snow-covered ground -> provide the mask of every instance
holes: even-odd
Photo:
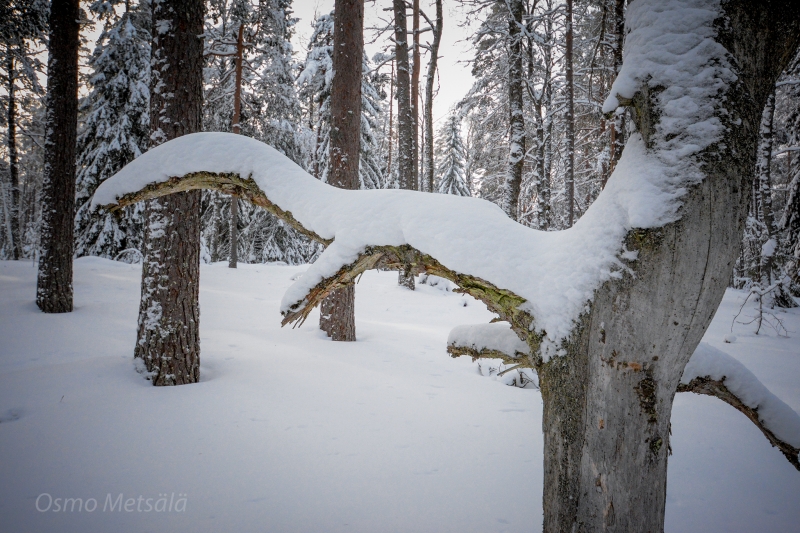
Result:
[[[542,462],[541,399],[537,390],[509,387],[482,375],[468,358],[451,360],[444,351],[451,327],[487,321],[492,317],[479,302],[424,284],[414,293],[396,286],[396,273],[367,272],[357,288],[357,343],[332,343],[316,327],[315,315],[301,329],[280,329],[279,300],[295,275],[307,268],[273,265],[203,266],[201,270],[201,384],[155,389],[133,370],[132,354],[139,295],[140,267],[93,258],[76,261],[74,314],[42,315],[33,302],[36,269],[28,262],[0,262],[0,531],[57,531],[422,532],[538,531],[541,527]],[[800,532],[800,476],[743,415],[714,398],[681,393],[676,400],[673,416],[666,531],[671,532]],[[729,328],[745,293],[729,291],[704,340],[738,358],[779,397],[800,413],[800,311],[779,313],[790,338],[779,337],[768,327],[755,337],[753,325],[734,324],[734,342]],[[57,498],[95,499],[97,508],[56,512]],[[749,304],[740,320],[753,311]]]

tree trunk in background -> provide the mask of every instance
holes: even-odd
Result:
[[[234,108],[232,132],[236,134],[240,134],[241,102],[242,74],[243,50],[243,34],[244,24],[240,23],[237,35],[235,66]],[[238,198],[233,194],[230,199],[230,213],[229,230],[230,236],[229,268],[237,268],[238,258]]]
[[[790,0],[763,3],[752,0],[733,0],[723,5],[727,23],[717,39],[732,54],[738,80],[719,98],[732,117],[720,139],[701,156],[705,180],[688,190],[682,202],[681,219],[658,229],[629,231],[626,248],[639,251],[637,260],[629,264],[635,275],[604,283],[567,343],[568,356],[551,358],[539,373],[543,401],[544,459],[544,532],[591,531],[663,532],[671,415],[674,395],[683,370],[707,328],[723,296],[740,247],[753,176],[761,112],[773,85],[800,40],[800,5]],[[636,110],[644,117],[639,124],[657,124],[656,95],[644,95]]]
[[[548,0],[547,5],[548,14],[545,23],[545,39],[546,45],[543,50],[543,58],[545,73],[543,92],[543,106],[546,111],[542,119],[544,131],[543,152],[543,163],[542,178],[540,182],[539,197],[539,229],[545,231],[550,228],[552,212],[551,205],[551,183],[553,135],[552,81],[552,48],[554,44],[553,19],[553,11],[552,0]]]
[[[8,53],[7,66],[8,84],[7,89],[8,95],[7,118],[8,132],[7,139],[9,155],[9,171],[11,183],[11,223],[10,234],[12,242],[12,259],[17,260],[22,256],[20,227],[20,219],[21,197],[19,189],[19,178],[18,155],[16,141],[16,115],[15,66],[13,57],[9,49]]]
[[[518,206],[526,147],[523,98],[522,61],[522,42],[523,0],[512,0],[510,4],[509,23],[509,71],[508,75],[509,109],[510,114],[508,170],[504,186],[503,199],[503,209],[508,216],[514,220],[518,220]]]
[[[142,360],[153,384],[157,386],[193,383],[199,380],[200,343],[199,330],[200,195],[200,191],[188,191],[149,201],[146,205],[142,290],[135,357]],[[152,3],[153,27],[167,30],[153,33],[151,93],[151,147],[171,139],[202,130],[202,80],[204,3],[199,0],[157,0]]]
[[[622,65],[622,56],[624,41],[624,24],[625,0],[614,0],[613,30],[614,38],[614,73],[618,75]],[[619,111],[615,116],[610,128],[610,162],[609,173],[613,172],[617,162],[621,156],[625,143],[625,115]]]
[[[775,220],[773,212],[771,170],[774,135],[775,94],[774,90],[769,96],[762,115],[756,172],[756,178],[754,182],[754,197],[760,217],[766,231],[767,243],[762,247],[759,264],[759,282],[762,290],[766,290],[781,278],[781,270],[775,266],[775,253],[777,249]],[[771,292],[760,297],[770,307],[776,306],[786,308],[791,308],[797,306],[784,284],[778,284]],[[774,246],[769,246],[770,240]]]
[[[419,151],[419,92],[421,65],[420,42],[419,43],[420,15],[419,0],[413,0],[412,11],[413,51],[413,56],[411,78],[411,113],[413,120],[412,134],[413,144],[412,142],[413,150],[412,159],[414,163],[413,170],[413,190],[420,190],[419,169],[420,162]]]
[[[431,47],[431,56],[428,68],[426,82],[425,117],[425,132],[426,136],[425,143],[425,175],[423,181],[422,190],[426,192],[433,192],[434,176],[434,152],[433,148],[434,142],[433,119],[433,96],[438,57],[438,53],[443,29],[443,17],[442,0],[436,0],[436,26],[434,29],[433,41]]]
[[[395,63],[393,59],[391,65],[390,82],[389,107],[388,134],[388,146],[387,169],[387,174],[391,180],[392,170],[393,137],[393,112],[394,90],[394,84],[395,78],[394,74],[395,68],[394,69]]]
[[[413,135],[415,123],[412,112],[410,78],[410,67],[408,54],[407,37],[406,4],[404,0],[393,0],[393,6],[395,21],[395,53],[397,65],[398,135],[398,163],[399,185],[401,189],[417,190],[417,186],[414,180],[414,168],[417,164],[414,158]],[[414,290],[415,286],[414,277],[410,272],[399,271],[398,284]]]
[[[567,105],[565,114],[566,130],[566,142],[565,183],[568,208],[567,227],[572,227],[574,220],[574,194],[575,190],[574,179],[574,152],[575,138],[574,125],[575,121],[574,108],[574,83],[573,60],[573,0],[567,0],[566,5],[565,40],[566,44],[565,51],[565,73]]]
[[[363,51],[363,23],[364,11],[363,0],[336,0],[334,11],[333,77],[331,88],[331,118],[329,178],[327,183],[345,189],[359,189],[359,174],[361,119],[361,86]],[[355,341],[355,291],[354,284],[333,292],[322,302],[320,312],[320,327],[335,341]]]
[[[40,241],[40,251],[36,301],[39,308],[46,313],[72,312],[73,306],[73,275],[74,227],[78,94],[79,0],[54,0],[51,5],[48,68],[45,149],[45,167],[41,195],[42,215]]]

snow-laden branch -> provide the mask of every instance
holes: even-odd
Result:
[[[773,446],[777,447],[789,461],[793,465],[800,471],[800,416],[790,407],[773,394],[741,363],[729,355],[705,343],[700,343],[684,370],[677,392],[691,392],[717,397],[740,411],[758,427]]]
[[[348,283],[362,270],[394,263],[397,268],[416,269],[450,279],[468,293],[490,304],[491,309],[513,324],[521,337],[528,337],[521,329],[524,325],[555,343],[568,336],[573,324],[602,282],[621,275],[635,255],[623,252],[622,242],[629,229],[656,227],[675,218],[677,192],[665,191],[660,184],[661,167],[649,157],[640,138],[633,136],[604,192],[572,229],[559,232],[538,232],[512,221],[496,205],[481,199],[399,190],[341,190],[320,182],[270,146],[243,136],[224,133],[199,133],[176,138],[149,151],[101,184],[94,196],[92,205],[114,207],[185,190],[204,188],[235,194],[269,210],[306,235],[329,246],[308,271],[287,290],[280,308],[286,317],[300,318],[337,283]]]
[[[535,368],[537,358],[531,357],[531,350],[527,343],[522,341],[507,322],[493,322],[495,323],[457,326],[450,332],[447,343],[447,351],[453,358],[465,355],[472,357],[473,361],[484,358],[491,359],[501,359],[506,365],[512,365],[516,368]]]

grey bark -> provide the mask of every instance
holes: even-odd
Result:
[[[624,41],[624,26],[625,0],[614,0],[614,13],[613,22],[614,44],[613,57],[614,63],[614,73],[619,74],[622,64],[622,57]],[[617,162],[621,156],[622,151],[625,143],[625,115],[622,113],[616,113],[610,129],[610,165],[609,172],[613,172]]]
[[[436,0],[436,22],[433,31],[433,39],[430,50],[431,56],[428,66],[426,81],[425,114],[425,173],[422,188],[423,192],[433,192],[434,176],[435,165],[434,160],[433,104],[434,92],[434,84],[436,73],[438,58],[438,54],[443,28],[443,19],[442,0]]]
[[[514,220],[518,220],[518,207],[526,146],[523,100],[522,59],[522,42],[523,0],[512,0],[510,4],[509,23],[509,64],[508,71],[509,111],[509,148],[508,167],[503,194],[503,209],[508,216]]]
[[[79,0],[54,0],[51,5],[48,68],[45,149],[45,166],[41,195],[42,215],[36,301],[39,308],[46,313],[71,312],[73,307],[73,271],[76,153],[78,99]]]
[[[398,163],[399,185],[401,189],[417,190],[417,184],[415,180],[415,168],[417,164],[414,158],[414,134],[415,122],[411,98],[411,90],[410,67],[408,54],[406,8],[405,0],[393,0],[395,40],[395,54],[397,66],[397,78],[396,82],[398,107],[397,117],[398,125]],[[399,271],[398,284],[414,290],[415,284],[413,275],[404,271]]]
[[[142,361],[153,384],[158,386],[194,383],[199,380],[200,345],[199,332],[200,191],[189,191],[150,201],[146,205],[145,237],[139,322],[134,356]],[[202,1],[160,0],[152,4],[153,28],[167,28],[166,32],[154,32],[151,52],[153,68],[151,83],[151,143],[158,144],[177,137],[202,130],[202,109],[203,27],[204,6]]]
[[[334,186],[346,189],[359,189],[359,165],[361,113],[361,86],[363,51],[363,25],[364,11],[363,0],[336,0],[334,11],[333,74],[331,93],[330,173],[328,182]],[[355,341],[355,288],[351,285],[334,292],[323,301],[320,312],[320,327],[335,341]]]
[[[761,111],[773,85],[800,40],[800,6],[790,1],[763,3],[741,0],[725,3],[728,25],[720,28],[719,39],[733,56],[740,80],[724,95],[727,109],[737,116],[729,118],[724,139],[704,152],[704,181],[686,193],[681,220],[658,229],[630,232],[625,246],[640,253],[637,261],[629,265],[636,275],[603,284],[570,340],[567,357],[557,357],[541,367],[540,380],[544,406],[543,426],[545,437],[544,531],[663,531],[671,408],[683,369],[705,332],[723,296],[738,252],[749,200]],[[654,95],[642,94],[638,114],[656,121]]]
[[[232,131],[236,134],[240,134],[242,76],[243,62],[243,53],[244,47],[243,38],[244,24],[240,23],[237,35],[235,63],[234,111],[232,120],[233,124]],[[230,241],[229,264],[229,268],[237,268],[238,258],[238,198],[232,195],[230,199],[230,210],[229,233]]]
[[[419,87],[421,67],[420,40],[420,13],[419,0],[412,0],[412,24],[413,40],[412,49],[411,94],[411,115],[413,123],[412,130],[412,159],[414,163],[412,168],[413,174],[412,181],[414,185],[413,190],[419,190],[420,174],[419,168],[420,162],[419,151]]]
[[[574,38],[573,19],[573,0],[567,0],[566,4],[565,53],[565,73],[567,109],[565,113],[566,131],[565,135],[566,141],[565,184],[566,189],[568,214],[567,227],[572,227],[574,220],[574,150],[575,138],[574,125],[575,121],[574,106],[574,82],[573,59],[573,42]]]

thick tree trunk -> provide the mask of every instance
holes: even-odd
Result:
[[[426,137],[425,142],[425,174],[422,189],[425,192],[433,192],[434,176],[434,155],[433,106],[433,102],[434,84],[436,73],[438,58],[438,54],[443,28],[443,19],[442,0],[436,0],[436,25],[434,29],[433,38],[430,51],[431,55],[427,73],[426,84],[425,111],[425,133]]]
[[[240,126],[241,112],[241,100],[243,56],[243,36],[244,24],[240,23],[237,36],[235,63],[234,113],[232,121],[233,123],[232,129],[233,133],[239,134],[241,130]],[[233,194],[230,199],[230,208],[229,235],[230,239],[229,268],[237,268],[238,258],[238,198]]]
[[[416,161],[414,157],[414,130],[415,124],[411,102],[410,67],[408,54],[407,37],[406,5],[404,0],[393,0],[393,4],[395,27],[395,54],[397,65],[398,137],[398,163],[399,185],[401,189],[417,190],[417,186],[414,180]],[[400,271],[398,277],[398,284],[414,291],[415,285],[414,278],[412,274]]]
[[[145,237],[139,324],[134,356],[142,361],[154,385],[177,385],[197,382],[199,378],[200,341],[199,332],[200,191],[189,191],[150,201],[146,205]],[[152,45],[151,114],[151,143],[158,144],[177,137],[202,130],[202,89],[203,45],[202,41],[204,6],[201,1],[162,0],[153,4],[153,28],[168,28],[163,32],[154,32]]]
[[[518,207],[526,146],[523,99],[522,60],[522,42],[523,0],[513,0],[510,5],[509,22],[509,69],[508,80],[509,102],[509,149],[508,166],[503,195],[503,208],[506,214],[515,221],[518,217]]]
[[[40,252],[36,301],[39,308],[46,313],[71,312],[73,307],[73,288],[72,283],[74,242],[73,237],[75,192],[78,91],[79,5],[78,0],[56,0],[51,3],[45,147],[45,168],[41,194],[42,216],[40,240]]]
[[[797,44],[800,9],[789,0],[768,4],[742,0],[725,5],[729,22],[717,39],[733,54],[739,79],[723,96],[726,109],[734,111],[723,138],[701,155],[705,179],[686,193],[679,220],[658,229],[630,231],[625,244],[628,250],[638,250],[638,259],[628,264],[634,274],[605,283],[597,292],[588,312],[583,315],[568,345],[568,356],[551,358],[539,371],[544,405],[545,460],[544,532],[606,531],[663,531],[671,409],[682,371],[707,328],[721,300],[738,252],[749,200],[761,113],[770,89]],[[656,122],[655,96],[644,94],[637,108],[640,129],[647,140],[647,118]]]
[[[9,171],[11,183],[11,202],[10,211],[11,227],[10,235],[12,243],[12,259],[17,260],[22,256],[20,228],[20,201],[18,155],[16,140],[16,124],[17,120],[16,111],[15,63],[11,51],[11,45],[7,45],[7,68],[8,84],[7,89],[8,95],[7,118],[8,131],[7,138],[9,157]]]
[[[574,83],[573,60],[573,0],[567,0],[566,4],[565,41],[565,60],[566,104],[565,120],[566,124],[566,145],[565,180],[568,216],[567,227],[572,227],[574,220],[574,194],[575,190],[574,179],[574,145],[575,141],[574,124],[575,120],[574,111]]]
[[[331,185],[346,189],[359,189],[359,181],[361,98],[361,84],[363,53],[363,21],[364,13],[363,0],[336,0],[334,11],[333,77],[331,91],[330,173],[328,181]],[[355,341],[355,291],[353,285],[333,292],[321,305],[320,326],[334,341]]]

